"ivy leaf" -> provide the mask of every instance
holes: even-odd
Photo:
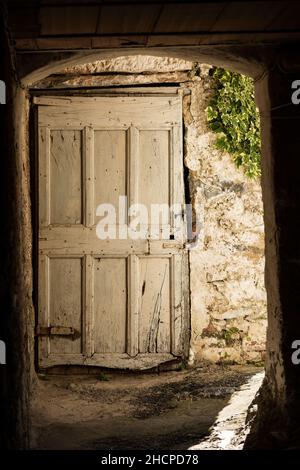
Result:
[[[232,156],[235,163],[238,167],[243,167],[245,174],[252,178],[259,177],[261,172],[260,129],[259,113],[254,100],[254,84],[251,78],[220,68],[215,68],[212,74],[214,81],[214,92],[206,111],[207,119],[210,127],[214,132],[219,134],[215,144],[216,148],[220,150],[229,152]]]
[[[214,132],[218,133],[223,131],[223,127],[221,122],[217,121],[213,121],[210,126],[211,128]]]

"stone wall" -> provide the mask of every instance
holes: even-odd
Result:
[[[189,170],[189,180],[191,199],[197,211],[201,227],[197,246],[190,253],[191,289],[191,324],[192,328],[191,341],[192,355],[199,359],[206,359],[211,361],[258,362],[264,358],[267,318],[266,294],[264,286],[264,233],[262,195],[259,181],[254,181],[245,176],[242,169],[237,169],[230,156],[214,148],[215,134],[208,129],[205,112],[212,91],[213,81],[209,74],[210,66],[200,66],[192,81],[184,86],[190,87],[191,93],[184,98],[185,150],[185,164]]]
[[[183,90],[185,164],[188,171],[189,193],[201,224],[197,245],[190,253],[191,333],[191,343],[190,362],[197,360],[207,360],[215,362],[260,362],[264,357],[267,320],[266,294],[264,287],[264,234],[262,196],[260,182],[251,180],[245,176],[242,170],[237,169],[230,156],[214,148],[215,134],[208,129],[205,112],[212,91],[213,81],[209,73],[211,66],[170,58],[162,58],[147,56],[131,56],[97,62],[65,69],[61,75],[51,76],[35,86],[39,88],[60,88],[86,86],[137,85],[178,83]]]

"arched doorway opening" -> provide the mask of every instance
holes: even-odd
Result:
[[[200,360],[206,360],[223,364],[261,362],[264,351],[264,331],[266,323],[263,281],[263,251],[256,251],[256,256],[249,262],[251,247],[238,243],[237,232],[230,243],[247,256],[248,265],[243,258],[234,264],[227,229],[238,221],[240,228],[243,223],[247,225],[246,230],[251,231],[254,250],[263,245],[262,205],[260,201],[259,184],[250,183],[243,176],[241,171],[236,170],[229,156],[216,153],[209,139],[208,131],[205,125],[205,109],[208,103],[208,98],[205,94],[209,87],[209,67],[203,65],[203,71],[199,75],[199,65],[194,63],[181,60],[146,56],[125,56],[112,60],[100,61],[67,68],[33,84],[31,88],[35,103],[45,107],[52,99],[54,104],[55,97],[66,98],[82,93],[100,96],[171,96],[178,93],[183,99],[183,123],[185,130],[185,151],[186,171],[189,175],[186,185],[186,193],[193,194],[194,211],[197,204],[197,212],[204,216],[202,233],[198,234],[196,248],[190,254],[190,273],[186,275],[193,277],[190,290],[192,307],[186,327],[183,331],[185,339],[185,353],[182,358],[191,364]],[[240,290],[239,307],[230,302],[230,294],[244,283],[248,285]],[[241,312],[241,306],[247,302],[246,292],[254,303],[247,306],[249,310]],[[128,75],[113,69],[116,65],[120,68],[127,68]],[[108,67],[112,73],[101,75],[101,67]],[[64,362],[52,365],[71,365],[70,356]],[[224,265],[233,269],[224,274]],[[258,298],[253,300],[253,284]],[[249,283],[249,275],[252,264],[253,276]],[[225,235],[223,247],[217,244]],[[244,281],[238,276],[244,268]],[[240,384],[239,380],[231,376],[233,383]],[[154,82],[161,87],[148,88]],[[220,283],[225,286],[224,292],[220,292]],[[77,385],[71,381],[71,388],[76,389]],[[220,267],[220,260],[223,256],[223,268]],[[242,203],[243,217],[239,208]],[[90,70],[98,71],[92,76]],[[219,299],[225,299],[223,306]],[[222,235],[221,230],[222,225],[225,231]],[[262,324],[257,330],[257,322]],[[107,364],[100,363],[95,365],[102,366]],[[249,193],[253,195],[249,202]],[[256,267],[260,263],[260,272]],[[192,324],[191,333],[188,324]],[[206,305],[205,298],[210,298]]]

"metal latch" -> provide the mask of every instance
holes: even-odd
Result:
[[[80,333],[75,329],[73,327],[55,326],[42,326],[38,325],[36,328],[36,336],[71,336],[73,340],[80,336]]]

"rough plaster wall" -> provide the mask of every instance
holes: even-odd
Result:
[[[266,365],[266,376],[259,394],[256,399],[257,413],[252,424],[250,433],[245,444],[245,448],[298,449],[300,434],[300,381],[299,366],[292,361],[292,342],[299,337],[299,309],[300,301],[299,278],[299,199],[300,177],[299,150],[300,146],[299,121],[299,106],[288,106],[284,110],[281,103],[288,103],[291,99],[291,83],[299,78],[299,54],[292,53],[290,56],[282,55],[277,64],[256,82],[256,98],[260,109],[263,149],[263,176],[262,181],[265,210],[266,244],[266,279],[268,294],[268,325]],[[250,411],[247,419],[251,419]],[[284,63],[285,67],[280,66]]]
[[[149,72],[153,73],[158,72],[173,72],[190,70],[193,64],[192,62],[170,57],[162,57],[139,55],[132,56],[119,57],[111,59],[100,60],[87,64],[65,68],[63,72],[75,74],[82,73],[88,74],[93,73],[109,72],[134,73],[142,73]]]
[[[191,198],[196,209],[200,226],[200,231],[197,247],[190,252],[191,282],[191,326],[192,330],[191,341],[192,349],[197,358],[215,361],[261,361],[264,356],[267,320],[266,297],[264,286],[264,232],[262,199],[260,183],[247,178],[241,169],[237,169],[230,156],[214,148],[215,134],[208,129],[205,112],[211,94],[213,81],[209,74],[209,66],[202,66],[200,71],[187,86],[192,90],[190,96],[186,95],[184,101],[185,144],[185,163],[189,170],[189,178]]]
[[[14,63],[1,5],[0,10],[1,36],[1,51],[0,58],[2,74],[0,78],[6,82],[6,104],[1,106],[1,116],[2,120],[1,133],[0,194],[1,202],[0,206],[2,226],[0,235],[2,249],[0,255],[1,274],[0,272],[0,306],[1,312],[0,325],[1,339],[5,341],[7,350],[6,365],[0,365],[0,448],[11,449],[23,449],[29,446],[30,433],[29,400],[31,385],[32,363],[30,359],[30,349],[32,345],[32,339],[28,333],[29,325],[33,316],[31,296],[32,292],[31,275],[32,266],[31,261],[31,242],[28,173],[26,132],[28,119],[25,92],[20,86],[17,80]]]
[[[215,134],[209,131],[206,120],[205,111],[212,90],[213,82],[209,74],[210,66],[167,57],[163,58],[147,56],[129,56],[66,68],[60,76],[53,76],[36,84],[37,87],[57,87],[126,85],[177,82],[185,89],[183,101],[185,134],[185,164],[189,171],[189,183],[191,198],[201,222],[201,227],[197,247],[190,252],[191,296],[191,359],[218,361],[260,361],[264,358],[267,317],[266,308],[266,296],[264,286],[264,240],[263,209],[260,182],[247,179],[242,170],[237,169],[230,156],[214,149]]]

